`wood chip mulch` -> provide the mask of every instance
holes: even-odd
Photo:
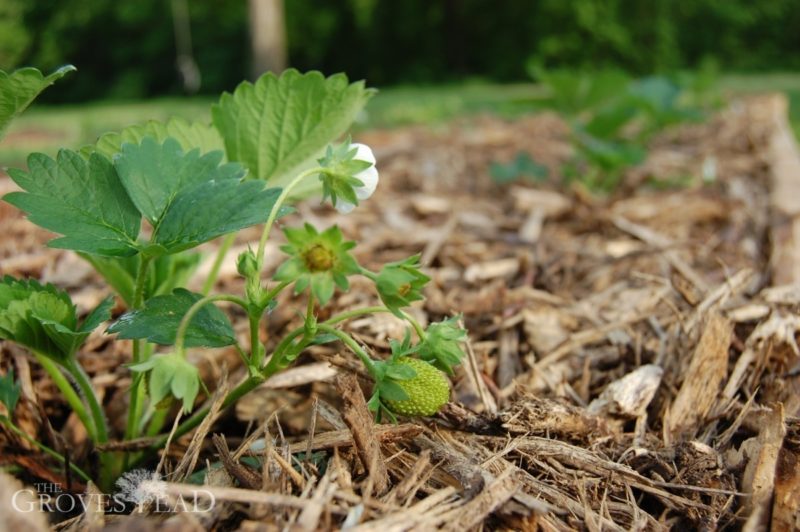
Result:
[[[313,348],[296,364],[168,448],[161,466],[171,496],[186,494],[191,473],[212,466],[205,482],[217,501],[213,510],[203,514],[135,512],[128,517],[89,513],[72,517],[60,526],[131,530],[155,526],[224,530],[525,530],[800,529],[800,242],[800,155],[786,120],[786,100],[774,94],[735,102],[705,122],[669,129],[654,141],[646,163],[628,173],[621,189],[610,198],[597,198],[578,187],[559,187],[558,166],[571,155],[566,126],[554,115],[536,114],[511,122],[488,116],[465,118],[434,129],[420,126],[364,133],[357,139],[374,147],[382,179],[376,195],[346,217],[310,201],[281,223],[337,224],[357,243],[357,259],[370,268],[420,252],[431,280],[424,303],[411,310],[422,322],[432,322],[460,313],[469,332],[468,357],[455,377],[452,401],[437,417],[374,425],[365,405],[371,383],[356,359],[337,343]],[[75,254],[42,248],[48,237],[7,204],[0,204],[0,273],[36,277],[69,289],[83,312],[105,295],[103,284]],[[89,442],[53,385],[23,350],[0,343],[0,367],[20,375],[25,399],[15,414],[23,430],[84,463],[92,457]],[[104,397],[108,416],[118,431],[124,423],[128,346],[97,333],[91,336],[81,359]],[[19,466],[17,476],[26,483],[64,480],[58,466],[10,433],[0,433],[0,463]],[[377,357],[388,354],[388,339],[403,337],[404,324],[389,314],[353,320],[344,326]],[[548,183],[496,185],[489,176],[490,163],[511,161],[521,151],[552,169]],[[209,387],[235,384],[244,374],[234,351],[192,351]],[[297,326],[303,301],[286,294],[262,334],[270,348],[286,329]],[[320,316],[377,302],[367,280],[354,279],[350,292],[340,295]],[[234,256],[258,237],[258,229],[242,232],[216,289],[235,292],[243,289],[235,273]],[[246,318],[228,308],[246,346]],[[281,261],[277,237],[269,246],[271,269]],[[198,288],[209,265],[206,261],[190,286]],[[3,473],[0,494],[8,492],[14,479]],[[0,515],[8,515],[8,497],[1,496]],[[0,192],[14,189],[3,177]]]

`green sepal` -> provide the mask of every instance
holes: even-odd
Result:
[[[349,137],[345,142],[336,147],[328,146],[324,157],[318,160],[322,170],[319,175],[322,185],[323,194],[322,198],[323,202],[329,197],[334,207],[339,198],[355,205],[359,204],[355,189],[365,185],[362,181],[353,176],[374,165],[370,162],[354,159],[358,150],[352,147]]]
[[[420,255],[415,255],[401,261],[389,263],[383,266],[375,278],[375,285],[381,299],[388,309],[397,316],[402,318],[402,308],[408,306],[414,301],[422,300],[424,298],[421,292],[425,285],[430,281],[430,277],[422,273],[419,268]]]
[[[418,355],[420,359],[424,360],[450,375],[454,374],[453,368],[460,364],[465,354],[461,347],[461,343],[467,340],[467,332],[457,324],[461,317],[460,315],[439,322],[430,324],[427,328],[425,338],[419,345]]]
[[[275,281],[294,282],[296,295],[300,293],[310,286],[313,295],[321,305],[325,305],[332,297],[336,286],[343,290],[347,290],[349,286],[346,276],[359,273],[361,268],[349,252],[355,246],[355,242],[345,241],[339,228],[334,226],[320,233],[309,223],[302,228],[285,228],[284,233],[288,243],[280,248],[291,257],[280,265],[274,277]]]
[[[396,424],[398,423],[397,417],[383,402],[378,388],[376,387],[372,395],[367,403],[368,410],[372,411],[374,414],[375,423],[380,423],[384,415],[388,418],[391,423]]]
[[[379,383],[377,386],[380,395],[383,399],[401,401],[410,399],[408,393],[397,383],[392,380],[387,379]],[[407,377],[403,377],[403,379],[407,379]]]
[[[419,344],[416,345],[412,344],[411,335],[411,331],[407,328],[402,341],[398,341],[395,339],[390,339],[389,343],[391,351],[391,355],[390,360],[396,362],[399,358],[410,356],[416,353],[419,349]]]
[[[198,369],[179,354],[174,353],[163,355],[157,355],[144,362],[127,366],[134,372],[149,372],[148,386],[150,399],[154,404],[158,404],[170,396],[183,401],[183,409],[186,413],[191,412],[196,398],[199,392],[200,382]]]

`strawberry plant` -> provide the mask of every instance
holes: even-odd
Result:
[[[27,108],[42,91],[70,72],[76,71],[73,65],[65,65],[46,77],[38,70],[34,68],[22,68],[9,74],[0,69],[0,137],[1,139],[10,122]]]
[[[623,73],[612,70],[593,72],[566,70],[548,70],[534,63],[528,66],[532,76],[544,84],[548,91],[547,105],[560,113],[569,122],[574,156],[563,165],[562,172],[567,182],[578,182],[593,192],[610,193],[618,186],[626,170],[644,160],[647,142],[657,133],[669,125],[702,118],[702,114],[693,80],[684,76],[679,83],[663,76],[656,76],[640,79],[632,79]],[[538,166],[535,161],[526,161],[521,153],[515,162],[507,166],[493,164],[492,175],[496,182],[507,182],[528,174],[537,175],[528,169]]]
[[[180,437],[198,426],[210,409],[197,398],[208,394],[187,354],[187,348],[235,346],[247,374],[223,399],[226,408],[267,379],[292,364],[308,346],[339,340],[361,360],[376,382],[370,406],[377,415],[433,415],[449,400],[450,386],[446,376],[460,361],[465,333],[453,317],[424,328],[403,309],[419,299],[429,278],[421,271],[418,256],[388,264],[375,273],[360,265],[350,251],[356,246],[335,226],[320,230],[309,224],[284,229],[286,260],[273,272],[265,269],[266,246],[276,220],[292,211],[293,202],[316,192],[344,214],[372,195],[379,180],[375,157],[369,147],[347,141],[336,144],[374,91],[341,75],[329,76],[290,70],[279,76],[268,73],[254,83],[244,82],[212,106],[212,124],[175,120],[151,122],[106,135],[79,150],[62,149],[54,158],[36,153],[29,155],[27,169],[9,169],[9,175],[21,189],[2,198],[26,213],[29,221],[58,235],[47,245],[74,251],[91,264],[127,309],[105,332],[131,344],[131,382],[125,434],[115,434],[77,356],[89,333],[110,319],[115,297],[105,299],[81,321],[68,294],[51,285],[6,277],[0,283],[0,337],[26,347],[49,375],[96,445],[151,436],[147,449],[128,452],[101,450],[99,462],[82,469],[51,448],[37,444],[42,451],[108,488],[121,473],[150,458],[166,444],[169,412],[179,409],[190,414],[177,425],[172,437]],[[393,341],[389,360],[374,359],[340,326],[350,318],[388,311],[408,322],[409,329],[402,342]],[[288,332],[270,352],[259,338],[259,328],[281,292],[289,290],[305,298],[302,325]],[[211,293],[220,268],[238,230],[257,225],[264,226],[257,247],[239,255],[236,268],[245,281],[244,294]],[[337,290],[349,290],[349,278],[358,274],[372,280],[382,305],[352,309],[318,321],[319,308],[329,304]],[[197,245],[221,238],[214,265],[200,293],[191,292],[183,286],[198,263]],[[249,343],[240,346],[229,318],[215,304],[223,301],[242,308],[250,325]],[[12,419],[20,392],[10,372],[0,380],[0,397],[8,413],[0,421],[16,433]],[[5,87],[3,100],[28,97]]]

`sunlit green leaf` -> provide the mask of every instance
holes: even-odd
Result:
[[[11,121],[25,110],[41,92],[68,73],[77,70],[73,65],[64,65],[46,77],[37,68],[21,68],[9,74],[0,69],[0,139]]]
[[[177,140],[183,150],[188,151],[197,148],[203,154],[211,151],[224,150],[224,146],[217,130],[209,124],[198,122],[190,122],[178,117],[174,117],[165,122],[151,121],[141,124],[130,126],[119,132],[106,133],[99,138],[95,145],[89,145],[81,149],[81,153],[88,158],[91,153],[95,151],[109,158],[120,152],[124,143],[139,144],[146,137],[152,137],[160,143],[169,138]]]
[[[224,93],[218,103],[212,107],[213,124],[221,134],[228,159],[241,162],[250,170],[252,176],[279,185],[305,162],[319,154],[324,148],[347,130],[374,91],[365,88],[363,82],[350,83],[345,75],[339,74],[326,78],[318,72],[300,73],[295,70],[287,70],[279,76],[268,72],[254,83],[242,82],[233,93]]]

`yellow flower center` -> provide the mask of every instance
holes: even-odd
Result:
[[[405,296],[411,289],[411,284],[409,283],[405,283],[398,288],[398,294],[401,296]]]
[[[319,244],[316,244],[304,252],[303,257],[305,263],[308,269],[313,272],[326,271],[330,270],[333,268],[335,261],[335,255],[327,248]]]

